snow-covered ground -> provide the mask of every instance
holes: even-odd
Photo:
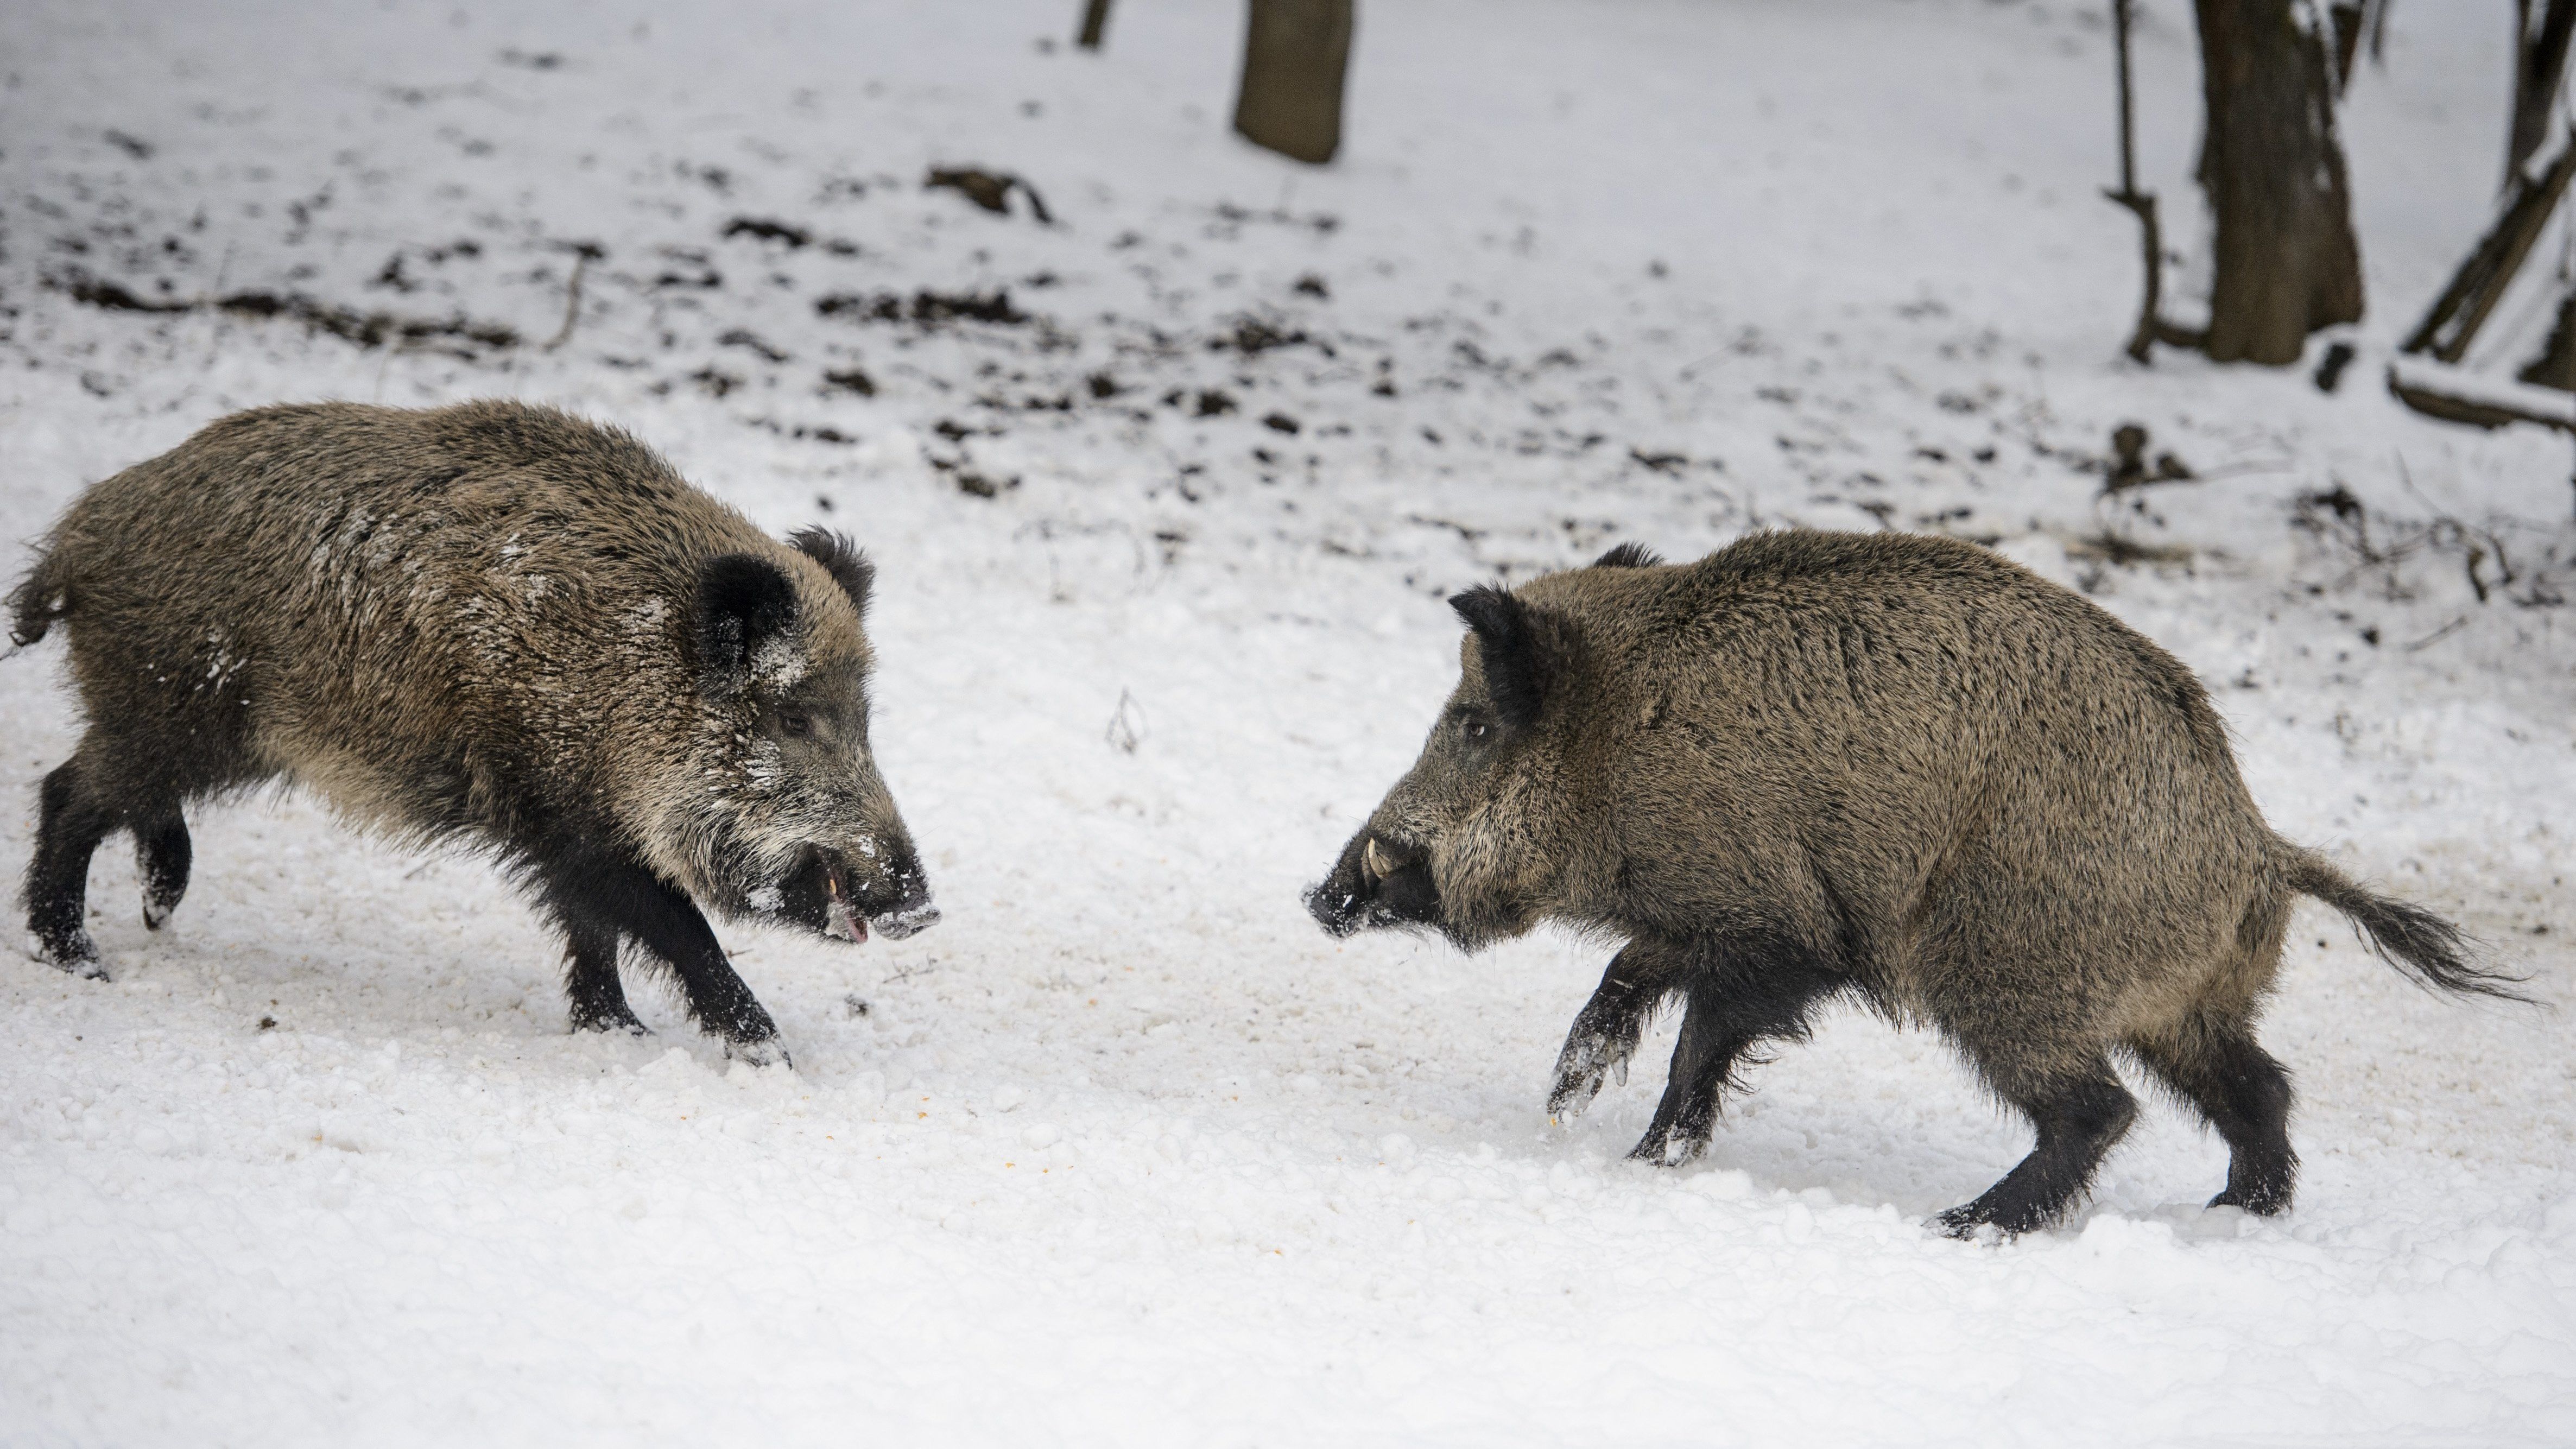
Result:
[[[1977,0],[1371,0],[1362,9],[1343,161],[1297,169],[1226,134],[1240,6],[1120,0],[1103,55],[1067,48],[1074,2],[302,7],[14,0],[0,24],[0,537],[30,540],[79,489],[235,408],[284,399],[539,398],[627,425],[765,524],[848,527],[880,558],[878,749],[948,910],[938,931],[857,949],[737,927],[724,933],[796,1055],[794,1072],[736,1066],[648,994],[649,1041],[567,1036],[553,946],[488,868],[361,841],[294,796],[200,812],[197,882],[170,931],[146,936],[120,845],[92,875],[111,984],[0,965],[0,1443],[1771,1444],[2537,1444],[2576,1441],[2576,1081],[2566,878],[2576,867],[2576,546],[2565,441],[2437,427],[2380,391],[2384,353],[2483,223],[2502,133],[2505,14],[2492,0],[2407,0],[2345,115],[2373,315],[2339,396],[2289,373],[2120,360],[2135,289],[2131,222],[2096,194],[2114,176],[2105,6]],[[1700,1165],[1666,1172],[1621,1161],[1659,1092],[1668,1022],[1628,1084],[1562,1131],[1541,1110],[1555,1048],[1604,953],[1547,935],[1473,959],[1398,936],[1327,941],[1296,898],[1412,754],[1455,670],[1451,588],[1573,564],[1628,538],[1682,557],[1774,523],[1951,530],[2087,589],[2210,680],[2273,821],[2390,889],[2453,913],[2560,1010],[2462,1006],[2412,989],[2318,907],[2303,913],[2266,1041],[2299,1079],[2300,1203],[2276,1221],[2208,1211],[2224,1148],[2158,1101],[2072,1223],[1998,1247],[1948,1242],[1922,1219],[1981,1190],[2028,1146],[1935,1040],[1845,1016],[1762,1071]],[[0,666],[0,865],[25,860],[36,781],[74,739],[54,643]],[[2187,242],[2197,71],[2187,5],[2152,0],[2139,41],[2146,166]],[[2203,477],[2107,504],[2086,465],[2133,419]],[[1057,224],[921,188],[928,166],[978,163],[1025,176]],[[403,349],[348,340],[369,312],[441,325]]]

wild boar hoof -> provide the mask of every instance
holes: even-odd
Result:
[[[1560,1077],[1547,1101],[1547,1113],[1551,1120],[1565,1126],[1582,1115],[1597,1095],[1601,1083],[1597,1077],[1587,1081],[1570,1081]]]
[[[2056,1216],[2031,1204],[2010,1202],[1991,1203],[1982,1197],[1977,1201],[1949,1209],[1932,1220],[1947,1236],[1964,1241],[2008,1241],[2026,1233],[2049,1226]]]
[[[2257,1216],[2272,1216],[2286,1210],[2291,1200],[2291,1190],[2285,1186],[2267,1184],[2243,1190],[2232,1186],[2211,1199],[2206,1206],[2211,1209],[2233,1207]]]
[[[1975,1241],[1992,1226],[1974,1203],[1952,1208],[1937,1215],[1931,1222],[1947,1236],[1960,1241]],[[1995,1235],[1999,1238],[2009,1235],[1996,1228]]]
[[[793,1070],[793,1063],[787,1051],[775,1036],[753,1041],[726,1041],[725,1048],[726,1057],[757,1067],[781,1066]]]
[[[574,1032],[607,1032],[620,1031],[638,1037],[652,1036],[653,1032],[623,1002],[611,1007],[574,1011],[571,1024]]]
[[[1606,1082],[1624,1084],[1634,1043],[1578,1032],[1570,1036],[1562,1049],[1548,1103],[1550,1117],[1566,1119],[1581,1115],[1595,1099]]]
[[[105,981],[109,979],[109,973],[100,960],[94,942],[85,929],[75,929],[60,936],[49,938],[45,933],[31,933],[26,942],[26,950],[31,959],[83,979]]]
[[[1707,1151],[1708,1141],[1680,1132],[1667,1132],[1661,1129],[1651,1129],[1629,1154],[1629,1159],[1663,1167],[1676,1167],[1685,1165],[1701,1157]]]
[[[1605,1081],[1604,1067],[1596,1054],[1580,1054],[1570,1044],[1557,1067],[1556,1078],[1548,1099],[1547,1110],[1551,1118],[1570,1119],[1581,1115],[1597,1096]]]

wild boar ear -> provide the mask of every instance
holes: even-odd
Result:
[[[1642,568],[1658,566],[1663,562],[1655,552],[1641,543],[1632,541],[1619,544],[1595,560],[1592,568]]]
[[[789,544],[822,565],[839,586],[864,621],[871,594],[875,571],[874,565],[848,536],[817,526],[810,526],[789,535]]]
[[[1507,591],[1485,584],[1456,595],[1449,602],[1474,634],[1489,695],[1504,723],[1524,727],[1537,719],[1546,694],[1548,663],[1529,607]]]
[[[718,698],[733,698],[749,686],[753,662],[764,646],[794,627],[797,603],[791,580],[770,561],[748,554],[729,554],[710,559],[700,570],[696,617],[696,638],[699,668],[709,693]]]

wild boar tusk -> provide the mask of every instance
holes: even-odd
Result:
[[[1365,842],[1361,864],[1364,876],[1372,882],[1383,878],[1392,873],[1393,867],[1376,839],[1372,838]]]

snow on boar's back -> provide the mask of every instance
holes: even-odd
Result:
[[[87,730],[69,761],[46,777],[25,899],[37,959],[103,978],[84,920],[86,865],[101,838],[121,828],[136,838],[147,925],[160,927],[186,888],[191,856],[184,805],[274,779],[310,787],[351,822],[418,843],[454,842],[505,861],[566,938],[574,1026],[639,1031],[616,972],[623,944],[675,975],[694,1018],[742,1058],[783,1061],[772,1020],[732,968],[699,906],[863,941],[868,926],[904,936],[936,920],[920,863],[868,746],[866,610],[873,568],[843,537],[809,529],[782,545],[697,489],[631,436],[546,409],[493,400],[425,412],[342,404],[264,408],[219,420],[173,451],[96,484],[69,509],[9,602],[21,645],[64,623]]]
[[[2372,895],[2268,828],[2242,783],[2220,721],[2187,668],[2095,605],[1982,549],[1942,538],[1793,531],[1751,536],[1692,565],[1664,566],[1634,546],[1511,591],[1479,587],[1451,600],[1468,625],[1460,679],[1420,756],[1306,899],[1328,931],[1430,926],[1469,950],[1552,920],[1627,939],[1564,1044],[1549,1109],[1578,1113],[1633,1053],[1648,1018],[1669,998],[1685,1007],[1665,1094],[1635,1157],[1670,1164],[1704,1151],[1721,1094],[1765,1039],[1799,1039],[1822,1002],[1856,998],[1890,1019],[1929,1022],[1957,1044],[1992,1091],[2034,1124],[2037,1148],[2002,1181],[1939,1221],[1963,1237],[1988,1224],[2010,1235],[2052,1222],[2077,1201],[2136,1111],[2108,1059],[2119,1048],[2209,1119],[2232,1151],[2224,1203],[2272,1214],[2290,1203],[2297,1164],[2287,1137],[2288,1077],[2254,1039],[2296,895],[2317,896],[2353,918],[2383,954],[2435,987],[2509,997],[2505,979],[2464,961],[2457,929],[2425,910]]]

